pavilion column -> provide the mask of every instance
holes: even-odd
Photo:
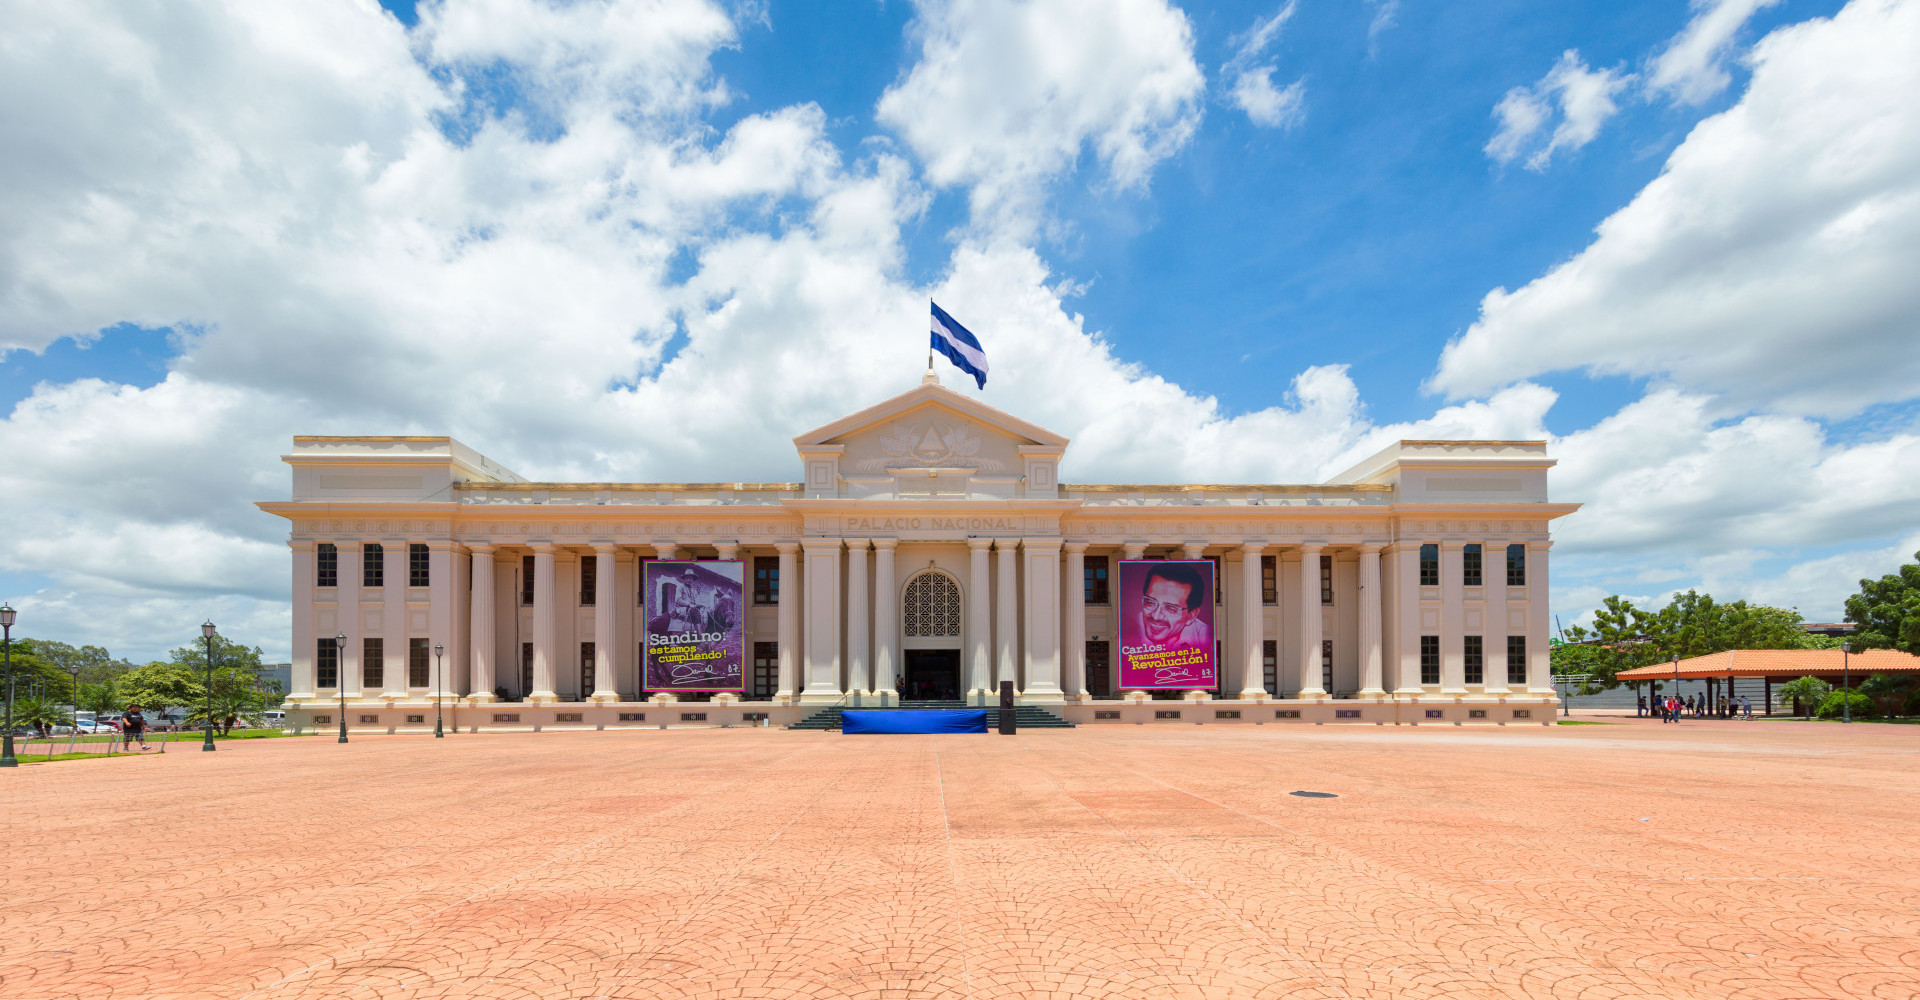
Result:
[[[1088,543],[1076,541],[1064,542],[1065,566],[1061,584],[1064,589],[1065,616],[1062,632],[1064,663],[1063,690],[1068,700],[1085,700],[1087,696],[1085,644],[1085,553]]]
[[[316,544],[313,540],[295,539],[288,543],[293,553],[292,608],[292,637],[290,689],[287,693],[287,702],[294,704],[315,699],[316,673],[315,659],[317,648],[315,637],[317,574]],[[336,621],[340,614],[336,603]]]
[[[1025,562],[1026,595],[1025,608],[1025,685],[1021,692],[1021,703],[1058,705],[1064,701],[1064,694],[1061,688],[1060,621],[1060,538],[1024,539],[1022,546]]]
[[[336,652],[339,673],[338,682],[348,698],[359,698],[362,693],[362,638],[364,634],[364,618],[361,608],[361,593],[363,581],[363,548],[361,544],[336,542],[337,560],[337,608],[335,636],[346,635]]]
[[[1395,601],[1392,622],[1396,639],[1397,680],[1396,697],[1418,697],[1425,692],[1421,682],[1419,641],[1420,629],[1419,542],[1395,542],[1388,554],[1388,569],[1393,575]]]
[[[456,665],[451,658],[458,647],[454,633],[455,617],[455,585],[458,581],[454,567],[454,543],[448,539],[429,541],[429,683],[435,699],[442,699],[452,695],[453,687],[448,682]],[[437,645],[441,647],[441,655],[434,656],[431,649]]]
[[[896,678],[901,662],[899,647],[900,603],[897,595],[894,558],[897,540],[890,538],[874,539],[873,632],[873,668],[872,689],[881,706],[885,706],[890,698],[897,704]]]
[[[1527,542],[1526,573],[1528,602],[1527,685],[1529,695],[1552,696],[1554,692],[1551,676],[1551,652],[1548,641],[1550,633],[1550,598],[1548,586],[1548,555],[1552,542],[1546,538]]]
[[[403,700],[407,698],[409,685],[408,670],[409,664],[408,649],[409,627],[406,603],[409,579],[409,545],[405,540],[389,540],[383,541],[383,682],[385,698]]]
[[[868,587],[868,549],[870,542],[866,539],[847,539],[848,549],[846,599],[848,603],[846,616],[848,693],[856,705],[872,690],[869,673],[869,610],[871,598]]]
[[[469,701],[482,703],[493,701],[496,647],[495,620],[495,580],[494,547],[488,543],[471,544],[473,574],[471,603],[469,651]]]
[[[777,643],[778,687],[774,700],[779,704],[792,704],[795,697],[796,666],[798,662],[799,628],[799,583],[797,554],[799,547],[796,542],[777,542],[779,583],[779,602],[777,608]]]
[[[1267,695],[1264,684],[1264,625],[1262,563],[1266,543],[1259,541],[1247,541],[1241,547],[1241,592],[1238,611],[1242,632],[1240,699],[1262,701]]]
[[[993,540],[989,538],[968,538],[970,561],[969,565],[967,630],[968,642],[968,701],[984,706],[990,693],[992,672],[991,651],[992,613],[989,572],[989,550]]]
[[[812,538],[802,542],[806,593],[805,597],[803,667],[805,684],[801,696],[801,704],[832,705],[841,699],[840,679],[841,657],[840,633],[841,625],[840,564],[843,541],[838,538]]]
[[[534,603],[532,615],[533,674],[531,691],[523,697],[527,703],[552,703],[558,700],[555,692],[556,646],[556,615],[555,546],[552,542],[537,541],[530,544],[534,554]]]
[[[589,697],[594,703],[620,701],[615,665],[615,653],[617,646],[618,591],[615,570],[618,548],[615,544],[597,543],[594,547],[596,586],[594,617],[594,687]]]
[[[1014,681],[1017,690],[1023,687],[1016,670],[1017,640],[1019,622],[1017,600],[1016,562],[1018,540],[1002,538],[994,544],[996,569],[994,634],[996,642],[995,670],[992,687],[996,692],[1000,681]]]
[[[1377,700],[1384,697],[1383,678],[1381,557],[1382,544],[1366,543],[1361,546],[1359,564],[1358,630],[1360,681],[1359,698]]]
[[[1460,696],[1466,693],[1464,673],[1464,541],[1448,540],[1439,543],[1442,603],[1440,611],[1441,695],[1446,696]]]
[[[1319,558],[1323,547],[1321,543],[1309,543],[1301,546],[1300,595],[1300,633],[1298,646],[1300,658],[1301,680],[1298,697],[1302,699],[1322,699],[1328,696],[1322,685],[1322,611]]]

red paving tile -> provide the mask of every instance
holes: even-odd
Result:
[[[361,738],[343,747],[322,736],[224,745],[219,752],[32,765],[0,776],[10,851],[0,892],[0,995],[9,998],[1085,997],[1912,997],[1920,994],[1920,727],[1705,722],[1528,729],[1115,727],[991,736],[859,737],[753,729]],[[1336,799],[1295,798],[1293,790],[1334,791]]]

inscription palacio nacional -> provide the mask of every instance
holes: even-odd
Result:
[[[1549,675],[1549,524],[1579,505],[1549,502],[1543,441],[1400,441],[1321,484],[1076,484],[1057,481],[1068,439],[943,387],[930,372],[917,388],[796,437],[801,481],[765,483],[532,483],[449,437],[296,437],[291,454],[292,499],[259,504],[289,522],[293,578],[291,726],[369,731],[432,729],[437,699],[451,728],[487,730],[794,723],[826,707],[990,699],[1009,680],[1021,700],[1078,723],[1550,724],[1556,701]],[[744,635],[745,681],[740,692],[649,692],[641,666],[649,611],[641,567],[652,559],[741,561]],[[1187,690],[1123,690],[1121,679],[1122,560],[1211,560],[1215,685]]]

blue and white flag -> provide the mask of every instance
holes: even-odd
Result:
[[[978,388],[984,388],[988,369],[988,363],[978,339],[937,305],[931,302],[931,347],[951,360],[956,366],[976,379]]]

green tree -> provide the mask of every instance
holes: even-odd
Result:
[[[261,651],[259,647],[248,647],[217,633],[212,640],[214,660],[212,697],[212,722],[220,724],[230,715],[241,719],[256,720],[265,706],[260,689]],[[200,724],[206,723],[208,704],[204,684],[207,673],[206,644],[202,641],[171,650],[172,664],[192,672],[202,693],[196,700],[181,703],[191,708],[190,721]]]
[[[90,645],[76,647],[66,643],[50,640],[34,640],[37,657],[70,676],[77,673],[81,684],[101,684],[109,682],[120,673],[132,668],[133,664],[123,660],[115,660],[106,648]]]
[[[14,638],[11,647],[11,661],[17,698],[36,690],[58,702],[65,703],[71,696],[72,678],[39,656],[39,647],[42,641],[25,638]],[[5,677],[0,677],[0,696],[4,696]]]
[[[1875,580],[1861,579],[1859,593],[1846,599],[1845,605],[1846,621],[1859,625],[1859,630],[1851,639],[1857,648],[1890,648],[1920,655],[1920,563],[1908,563],[1899,567],[1898,571]],[[1915,552],[1915,559],[1920,561],[1920,552]]]
[[[1802,706],[1803,714],[1810,713],[1818,707],[1832,690],[1831,685],[1812,676],[1804,676],[1780,686],[1777,690],[1780,696],[1799,702]]]
[[[1554,652],[1554,672],[1591,674],[1590,689],[1618,687],[1618,672],[1667,661],[1676,656],[1684,659],[1736,649],[1807,648],[1809,637],[1801,627],[1802,618],[1797,610],[1750,604],[1744,601],[1722,603],[1690,589],[1656,611],[1645,611],[1619,595],[1608,597],[1596,612],[1592,630],[1577,626],[1567,629],[1568,638],[1586,645],[1561,647]]]
[[[1829,692],[1821,701],[1816,714],[1822,719],[1841,718],[1850,710],[1850,717],[1854,719],[1873,718],[1878,713],[1873,699],[1860,691],[1842,688]],[[1850,709],[1843,709],[1843,705],[1848,705]]]
[[[176,663],[166,662],[155,662],[131,670],[121,676],[114,687],[125,705],[140,704],[143,708],[157,710],[173,706],[197,706],[202,700],[206,691],[202,678],[189,668]]]
[[[15,725],[46,729],[56,726],[72,724],[73,719],[58,699],[46,696],[36,697],[17,697],[13,705],[12,717]]]
[[[1908,674],[1875,673],[1860,684],[1858,690],[1880,706],[1881,713],[1889,717],[1905,714],[1906,705],[1920,686],[1920,679]]]
[[[103,719],[107,716],[120,710],[125,703],[120,697],[114,684],[110,683],[86,683],[82,682],[76,704],[76,708],[96,713],[96,717]]]

